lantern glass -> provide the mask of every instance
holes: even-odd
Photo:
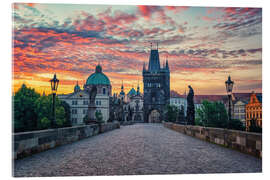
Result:
[[[232,91],[234,82],[232,81],[231,80],[230,76],[229,76],[227,81],[225,82],[226,86],[227,93],[230,94]]]
[[[56,77],[56,75],[55,73],[53,79],[50,80],[51,84],[51,88],[53,93],[56,93],[58,87],[59,81]]]

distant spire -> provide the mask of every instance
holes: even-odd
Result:
[[[169,71],[168,59],[166,59],[166,69],[168,69]]]
[[[123,91],[124,87],[123,85],[123,81],[122,79],[121,91]]]
[[[137,95],[141,94],[140,93],[139,81],[138,80],[137,87]]]
[[[152,51],[152,41],[150,44],[151,49]]]

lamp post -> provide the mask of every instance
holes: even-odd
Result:
[[[59,81],[56,77],[56,75],[55,73],[53,79],[50,80],[51,84],[51,88],[53,96],[53,121],[51,123],[52,128],[55,128],[56,126],[56,121],[55,106],[55,100],[56,92],[58,87]]]
[[[228,80],[226,82],[225,80],[226,90],[228,95],[229,103],[229,110],[228,114],[229,118],[228,119],[227,128],[229,128],[229,124],[231,120],[231,105],[232,91],[234,82],[230,80],[232,79],[230,78],[232,77],[228,76]]]

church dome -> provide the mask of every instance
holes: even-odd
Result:
[[[95,73],[91,74],[88,78],[86,82],[86,85],[110,85],[110,81],[108,77],[102,72],[102,67],[99,65],[97,65],[96,68]]]

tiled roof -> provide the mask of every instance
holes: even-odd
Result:
[[[160,69],[160,65],[159,54],[157,48],[156,50],[152,49],[150,55],[149,62],[148,71],[152,72],[153,71],[159,71]]]

